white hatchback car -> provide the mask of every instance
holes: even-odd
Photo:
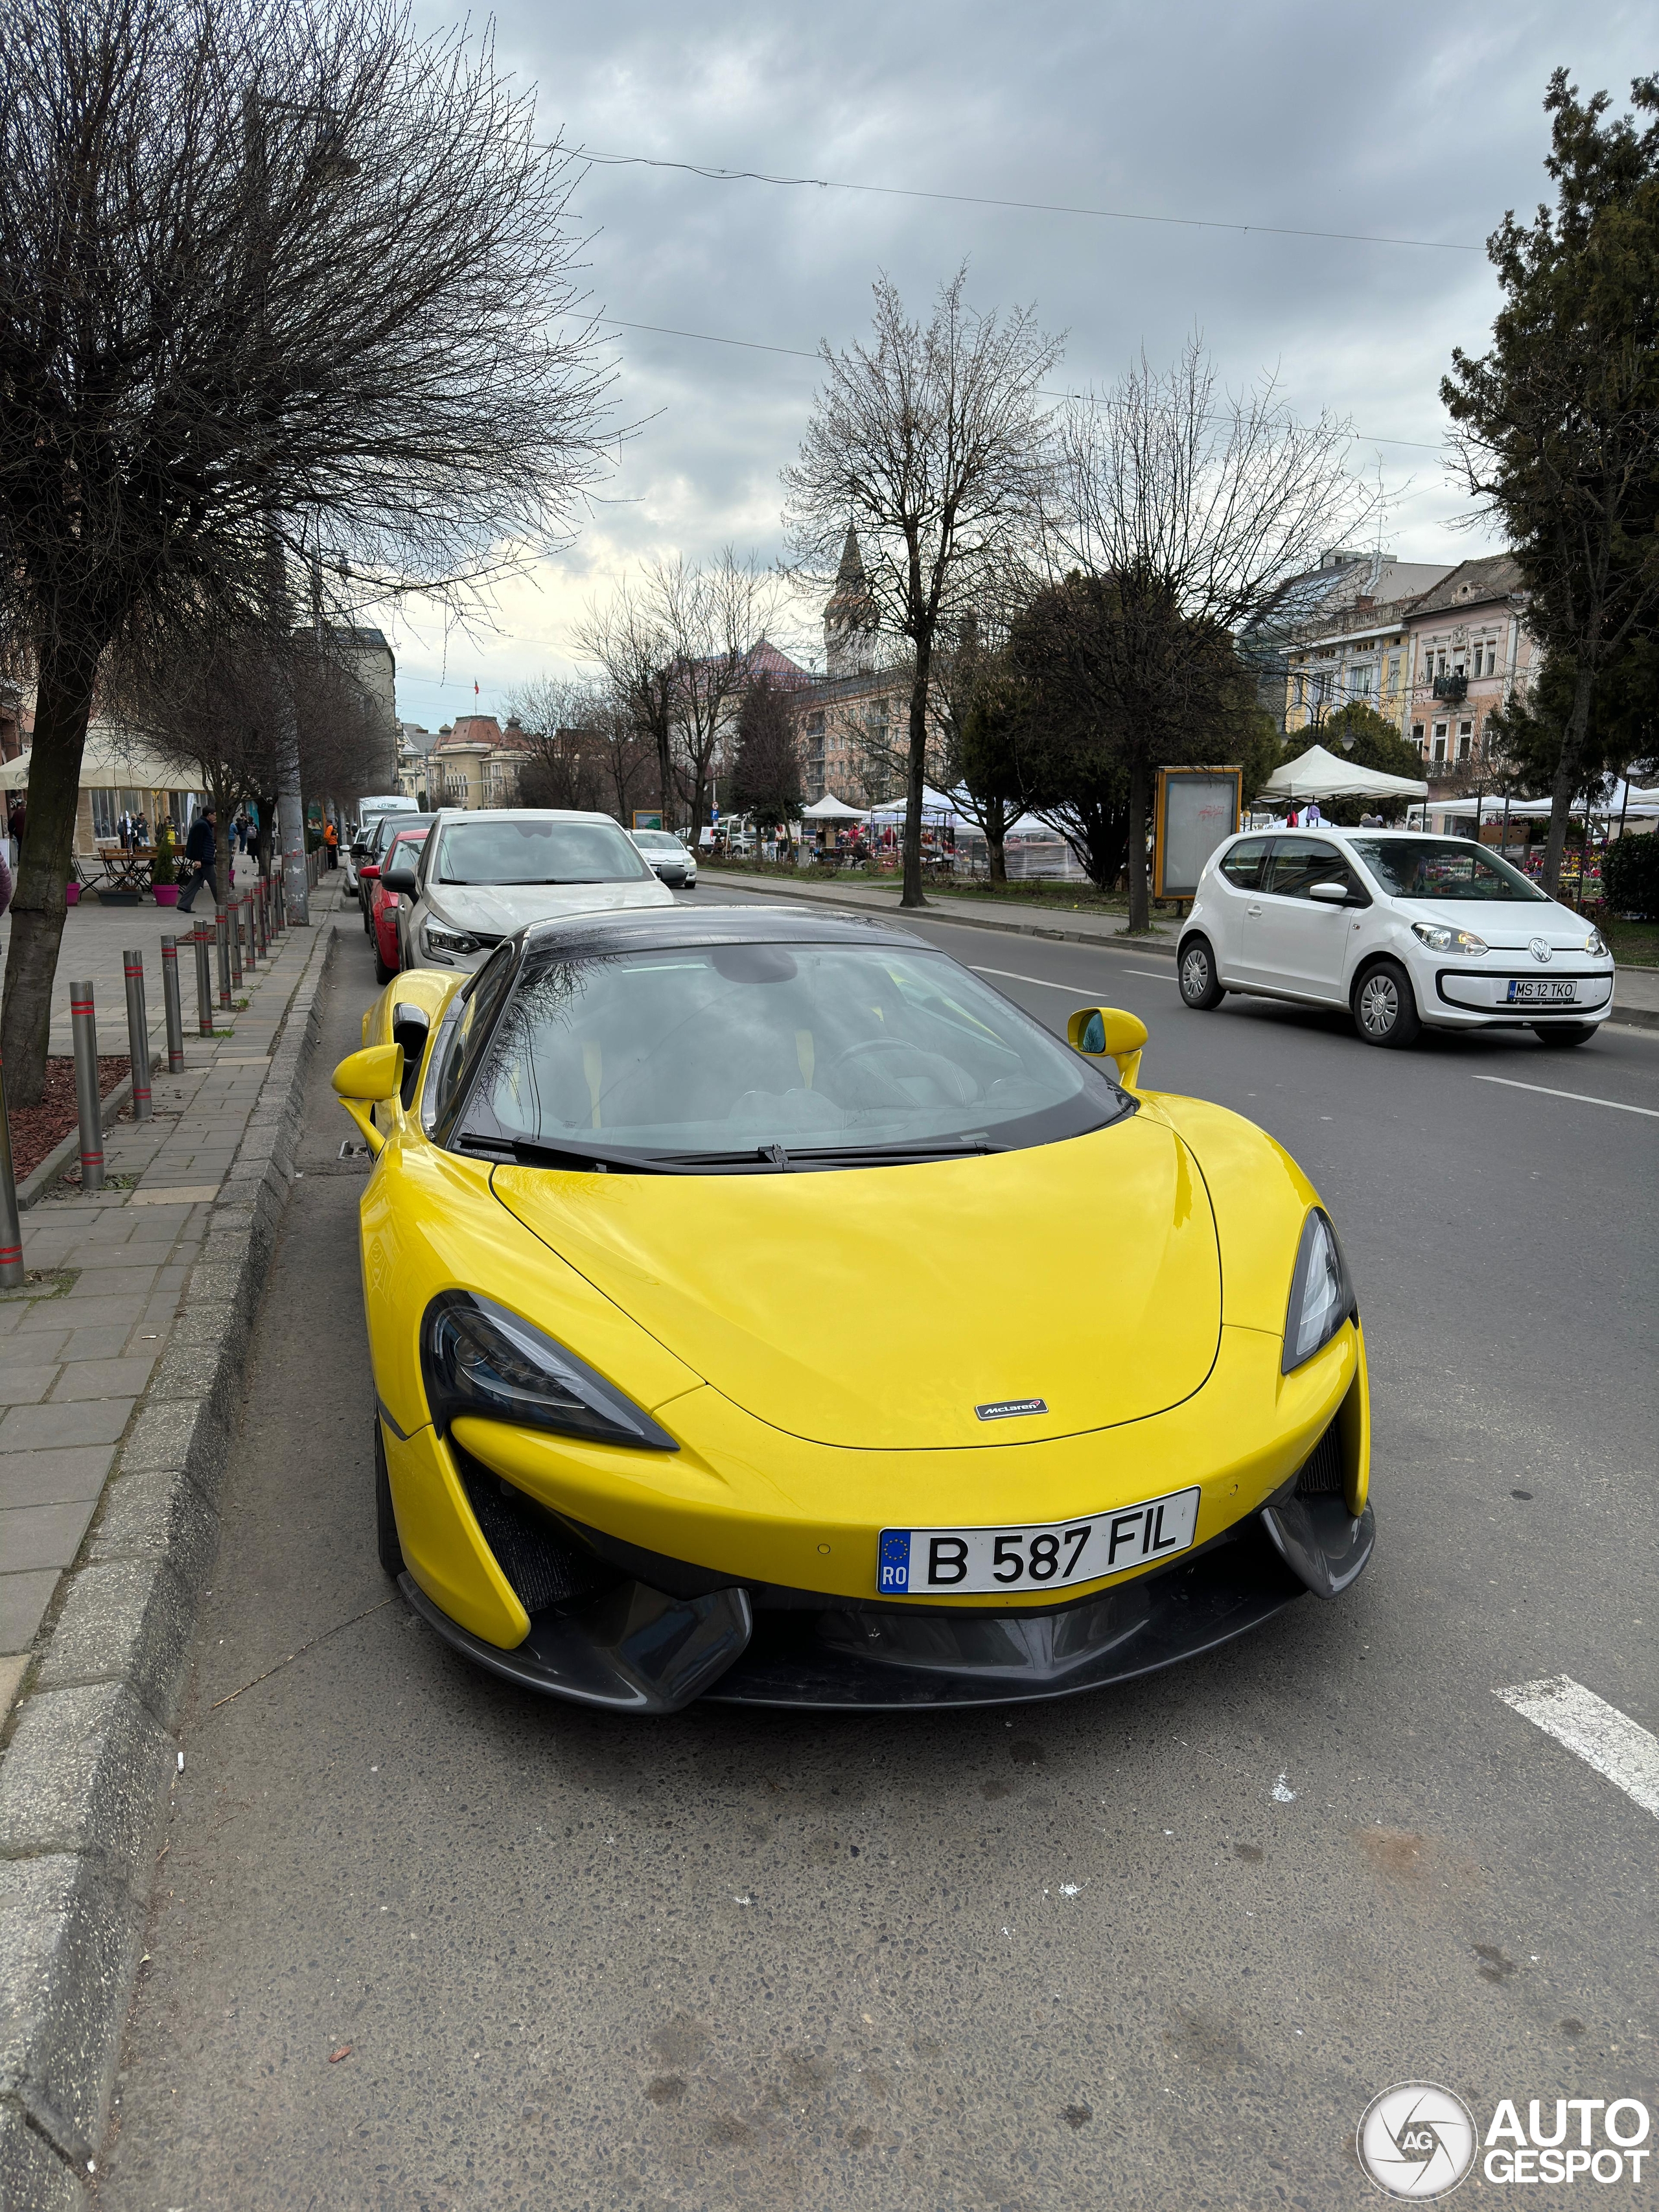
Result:
[[[1611,1012],[1614,963],[1599,930],[1545,893],[1500,856],[1471,841],[1412,832],[1323,828],[1316,831],[1244,832],[1218,848],[1205,867],[1179,942],[1177,969],[1182,1000],[1196,1010],[1217,1007],[1229,990],[1350,1010],[1361,1038],[1381,1047],[1408,1046],[1425,1025],[1441,1030],[1531,1027],[1546,1044],[1582,1044]]]

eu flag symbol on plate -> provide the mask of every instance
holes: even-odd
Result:
[[[881,1532],[878,1563],[878,1590],[907,1595],[909,1583],[909,1558],[911,1534],[908,1530],[889,1530]]]

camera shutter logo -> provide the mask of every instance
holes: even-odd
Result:
[[[1479,2148],[1474,2117],[1461,2098],[1437,2084],[1403,2082],[1382,2092],[1367,2108],[1359,2126],[1357,2148],[1361,2166],[1367,2175],[1383,2192],[1401,2199],[1431,2201],[1449,2194],[1467,2178]]]

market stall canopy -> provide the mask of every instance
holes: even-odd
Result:
[[[849,805],[831,793],[826,793],[824,797],[802,810],[801,817],[802,821],[825,822],[863,821],[867,817],[863,811]]]
[[[1427,794],[1426,781],[1391,775],[1340,757],[1317,744],[1275,771],[1262,787],[1260,798],[1278,801],[1393,796],[1424,799]]]
[[[0,790],[15,791],[27,787],[29,777],[31,754],[26,750],[14,759],[0,764]]]

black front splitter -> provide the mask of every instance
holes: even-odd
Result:
[[[913,1609],[817,1613],[757,1612],[753,1635],[741,1656],[703,1695],[703,1702],[852,1711],[988,1706],[1052,1699],[1107,1687],[1199,1656],[1249,1632],[1308,1591],[1254,1524],[1237,1537],[1175,1567],[1116,1586],[1091,1601],[1042,1614]]]

